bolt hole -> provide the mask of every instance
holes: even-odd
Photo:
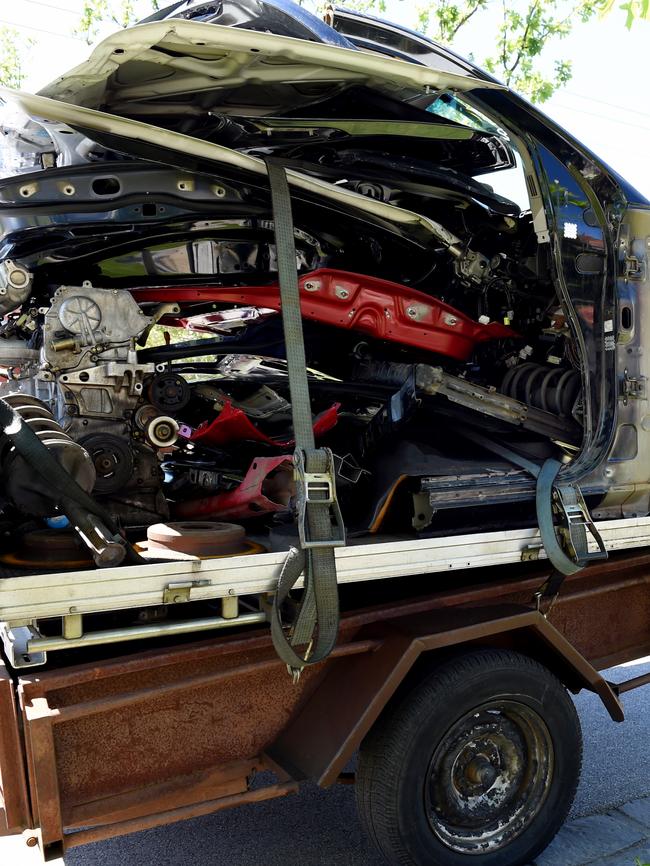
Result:
[[[91,188],[95,194],[100,196],[117,195],[121,190],[121,185],[118,179],[114,177],[104,177],[102,178],[97,178],[92,181]]]
[[[630,330],[632,327],[632,309],[628,306],[624,306],[621,310],[621,327],[625,330]]]

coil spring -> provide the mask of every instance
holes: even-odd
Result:
[[[86,450],[65,433],[45,404],[36,398],[20,393],[14,393],[3,397],[31,429],[45,446],[50,450],[67,473],[88,493],[92,488],[95,480],[94,466]],[[52,500],[56,498],[56,492],[50,489],[36,467],[32,466],[29,460],[16,451],[8,437],[1,437],[5,441],[0,443],[0,468],[3,473],[3,495],[22,511],[35,516],[49,516],[53,513]]]
[[[571,416],[576,400],[581,392],[581,375],[577,370],[528,362],[512,368],[506,373],[500,389],[503,394],[533,407],[565,417]]]
[[[42,401],[31,396],[16,392],[2,398],[20,415],[36,434],[43,444],[51,448],[54,444],[56,448],[61,447],[58,443],[75,448],[80,448],[78,444],[73,441],[69,435],[65,433],[54,417],[52,413]]]

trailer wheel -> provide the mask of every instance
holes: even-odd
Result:
[[[402,866],[519,866],[530,862],[552,839],[565,819],[572,804],[579,779],[582,757],[582,735],[574,705],[561,682],[547,669],[530,658],[512,651],[485,649],[445,662],[382,716],[362,744],[357,775],[357,802],[364,827],[387,861]]]

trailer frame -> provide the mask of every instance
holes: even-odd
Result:
[[[79,845],[294,792],[307,777],[326,787],[339,780],[347,761],[397,693],[443,657],[481,647],[508,647],[530,655],[552,670],[572,692],[586,688],[599,695],[613,720],[624,719],[620,694],[648,683],[649,677],[638,677],[621,684],[608,683],[597,671],[650,653],[650,552],[620,553],[567,578],[550,613],[540,608],[539,590],[548,574],[548,563],[537,562],[458,572],[454,587],[344,612],[337,646],[329,660],[306,670],[295,684],[274,652],[268,632],[264,627],[183,645],[172,643],[141,652],[141,644],[124,645],[121,657],[97,651],[96,660],[69,666],[71,654],[42,671],[2,672],[0,679],[0,785],[5,833],[21,833],[50,860]],[[261,788],[253,781],[262,771],[274,777]]]

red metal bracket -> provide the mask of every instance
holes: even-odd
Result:
[[[519,336],[514,330],[498,322],[479,323],[449,305],[430,295],[383,279],[331,269],[321,269],[299,277],[302,317],[335,327],[363,332],[377,338],[448,356],[461,361],[467,360],[478,343],[495,339]],[[137,302],[228,303],[277,310],[281,307],[279,288],[276,283],[262,286],[212,287],[161,287],[132,289],[132,293]]]
[[[241,409],[233,407],[230,402],[226,402],[217,418],[209,422],[205,422],[195,429],[190,436],[191,441],[196,443],[216,447],[243,440],[260,442],[279,448],[285,449],[296,444],[293,438],[282,440],[273,439],[258,429]],[[332,429],[338,423],[338,410],[342,404],[335,403],[316,418],[313,425],[314,436],[317,438]]]
[[[188,519],[204,519],[209,516],[216,516],[220,518],[241,519],[255,517],[265,513],[288,511],[291,494],[293,465],[291,456],[284,456],[255,458],[244,479],[235,490],[224,492],[194,500],[177,503],[174,509],[174,514],[177,518]],[[288,470],[272,484],[270,476],[283,466]]]

